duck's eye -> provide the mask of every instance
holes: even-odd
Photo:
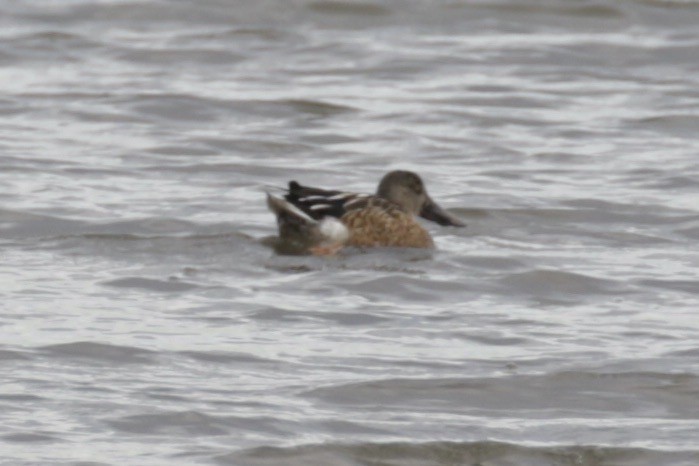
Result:
[[[415,192],[419,194],[422,193],[423,189],[422,183],[420,181],[418,177],[412,176],[409,180],[409,185],[411,189]]]

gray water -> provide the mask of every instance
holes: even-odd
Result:
[[[272,0],[249,2],[226,0],[16,0],[0,5],[0,465],[533,465],[699,465],[699,26],[699,2],[650,0],[365,0]],[[264,202],[264,190],[293,180],[323,187],[371,192],[385,171],[400,168],[421,173],[433,198],[469,225],[464,230],[428,224],[438,249],[350,251],[328,258],[277,255],[264,244],[277,227]]]

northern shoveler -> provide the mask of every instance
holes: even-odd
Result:
[[[268,207],[277,215],[280,240],[291,245],[293,250],[321,254],[332,254],[346,245],[358,247],[389,247],[430,248],[434,246],[432,238],[416,219],[416,215],[440,224],[460,227],[465,225],[444,210],[430,198],[421,179],[417,174],[407,171],[392,171],[385,175],[379,184],[376,194],[361,194],[303,186],[295,181],[289,182],[288,189],[283,199],[267,194]]]

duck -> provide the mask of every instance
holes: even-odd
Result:
[[[411,248],[434,248],[434,242],[430,234],[417,220],[417,216],[444,226],[465,227],[464,223],[441,207],[430,197],[420,176],[412,171],[397,170],[386,173],[380,181],[374,195],[304,186],[295,181],[290,181],[283,197],[277,197],[267,192],[267,203],[270,210],[276,215],[279,233],[279,242],[296,251],[320,255],[333,255],[346,246],[361,248],[386,247]]]

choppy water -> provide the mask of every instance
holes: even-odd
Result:
[[[699,465],[699,138],[699,3],[691,1],[453,0],[147,1],[27,0],[0,3],[0,463],[10,465],[230,464],[235,465]],[[264,202],[263,187],[289,181],[370,192],[382,174],[397,167],[421,172],[433,197],[469,224],[465,230],[430,225],[437,251],[376,251],[325,258],[277,256],[260,241],[276,229]]]

